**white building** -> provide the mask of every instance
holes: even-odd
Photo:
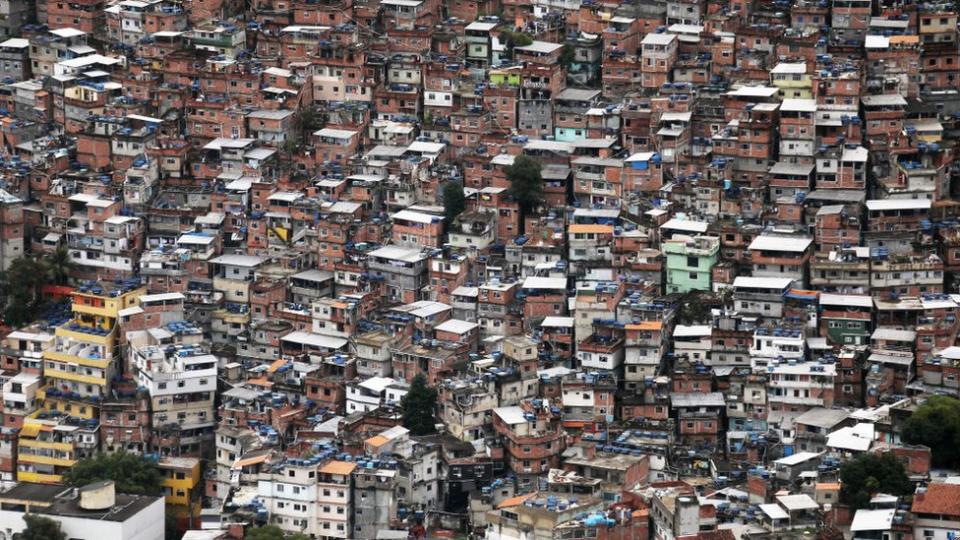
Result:
[[[359,382],[352,382],[347,384],[347,391],[346,402],[348,415],[357,412],[368,412],[387,404],[398,405],[408,389],[406,384],[389,377],[371,377]]]
[[[960,484],[932,483],[925,487],[920,487],[914,495],[911,510],[915,516],[913,536],[917,540],[946,540],[954,535],[956,531],[960,530],[960,507],[957,503],[960,499]]]
[[[153,428],[159,429],[172,424],[177,425],[181,450],[200,444],[202,438],[216,427],[214,402],[216,396],[218,365],[217,358],[196,345],[157,346],[157,344],[131,349],[131,364],[136,368],[139,387],[145,387],[150,396]]]
[[[737,311],[746,316],[752,315],[774,319],[782,318],[784,298],[787,291],[792,285],[792,279],[787,277],[765,277],[737,276],[733,282],[735,307]]]
[[[41,377],[37,374],[21,372],[4,382],[2,386],[3,413],[24,416],[34,411],[38,405],[37,393],[41,385]]]
[[[257,487],[258,498],[262,499],[273,523],[288,532],[300,532],[311,535],[321,535],[321,527],[317,517],[318,508],[317,501],[317,471],[318,461],[310,460],[289,459],[275,472],[261,474]]]
[[[691,362],[701,362],[709,364],[709,355],[712,348],[712,327],[709,325],[677,325],[674,329],[673,335],[674,341],[674,352],[677,357],[685,357]]]
[[[805,280],[806,255],[813,241],[813,238],[781,235],[758,235],[751,243],[748,249],[751,255],[753,276],[759,278],[767,277],[772,278],[790,278],[795,286],[803,287]]]
[[[27,527],[23,517],[27,513],[37,514],[58,521],[67,538],[74,540],[163,540],[165,528],[165,502],[163,497],[116,494],[113,482],[105,481],[74,489],[61,485],[29,484],[21,483],[0,495],[0,540],[10,540]]]
[[[755,329],[752,343],[749,350],[751,357],[783,359],[799,359],[804,357],[805,349],[805,338],[802,331],[797,328],[781,327],[759,327]],[[758,365],[762,365],[764,361],[758,361]]]
[[[769,409],[768,422],[787,428],[792,425],[792,420],[807,410],[817,407],[832,407],[834,387],[838,367],[833,363],[806,362],[793,359],[782,361],[770,359],[765,368],[768,376],[767,394]],[[753,358],[754,363],[758,358]]]
[[[320,531],[318,536],[326,538],[350,538],[352,530],[351,523],[353,513],[352,498],[352,473],[356,467],[356,463],[339,461],[329,461],[318,469],[317,496],[317,518]]]

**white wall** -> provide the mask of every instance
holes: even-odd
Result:
[[[165,505],[163,497],[158,499],[125,522],[107,521],[74,517],[66,517],[44,514],[44,516],[59,521],[67,537],[72,540],[163,540],[165,531]],[[26,527],[22,512],[0,510],[0,540],[8,540],[12,538],[12,533],[22,532]]]

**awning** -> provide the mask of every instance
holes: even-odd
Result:
[[[365,440],[365,444],[375,447],[379,447],[388,442],[388,439],[382,435],[377,435]]]
[[[24,424],[20,431],[20,436],[25,436],[29,438],[36,438],[39,434],[41,430],[41,426],[38,424]]]
[[[497,506],[498,509],[509,508],[521,505],[528,499],[534,496],[537,493],[531,493],[527,494],[521,495],[506,499]]]
[[[273,383],[269,381],[264,377],[260,377],[256,378],[247,380],[247,384],[251,386],[272,387]]]
[[[278,359],[270,365],[267,371],[270,373],[274,373],[281,367],[287,363],[287,360],[283,359]]]
[[[269,457],[270,457],[270,453],[263,453],[263,454],[256,456],[248,458],[242,458],[237,460],[234,464],[234,469],[241,468],[249,466],[266,462]]]
[[[815,291],[798,289],[790,289],[785,296],[787,298],[797,300],[812,302],[816,302],[819,295],[819,291]]]

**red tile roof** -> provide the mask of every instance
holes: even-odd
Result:
[[[935,483],[929,485],[926,489],[926,493],[922,494],[918,493],[914,497],[911,511],[915,513],[931,514],[960,515],[960,485],[954,484]]]

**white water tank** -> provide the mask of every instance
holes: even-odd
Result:
[[[79,491],[80,498],[79,505],[81,509],[95,511],[106,510],[112,508],[115,504],[116,499],[115,486],[114,482],[107,480],[89,484],[80,488]]]

